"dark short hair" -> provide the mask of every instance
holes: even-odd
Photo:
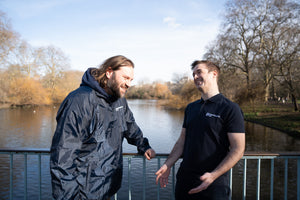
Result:
[[[120,55],[118,55],[109,58],[102,63],[98,68],[95,68],[91,70],[91,74],[96,80],[100,85],[102,88],[106,87],[107,81],[108,80],[105,74],[107,70],[109,67],[114,71],[118,70],[120,67],[125,66],[130,66],[134,68],[134,63],[129,59],[124,56]]]
[[[205,64],[208,69],[208,71],[212,71],[216,70],[219,76],[220,72],[220,67],[216,64],[210,61],[206,60],[196,60],[191,64],[192,67],[191,68],[193,71],[195,67],[199,64]]]

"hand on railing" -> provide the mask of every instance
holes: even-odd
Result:
[[[147,160],[151,160],[150,159],[155,157],[156,155],[155,151],[153,149],[149,149],[144,153],[144,157],[145,156]]]

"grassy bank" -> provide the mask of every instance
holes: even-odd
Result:
[[[242,109],[244,113],[245,119],[247,121],[248,121],[261,124],[281,131],[289,134],[294,137],[300,138],[300,112],[296,112],[293,110],[293,106],[290,104],[265,104],[261,104],[249,105],[245,105],[241,106]]]

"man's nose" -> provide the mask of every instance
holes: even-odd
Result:
[[[128,89],[131,85],[131,80],[126,80],[125,83],[125,84]]]

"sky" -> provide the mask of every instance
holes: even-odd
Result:
[[[215,40],[220,28],[225,0],[98,0],[0,0],[0,9],[10,20],[13,29],[20,34],[21,38],[34,47],[46,47],[51,45],[62,50],[70,61],[71,69],[83,71],[90,67],[96,67],[108,58],[117,55],[124,55],[135,63],[135,71],[134,84],[158,81],[171,81],[176,75],[191,74],[190,65],[194,60],[203,58],[207,45]]]

